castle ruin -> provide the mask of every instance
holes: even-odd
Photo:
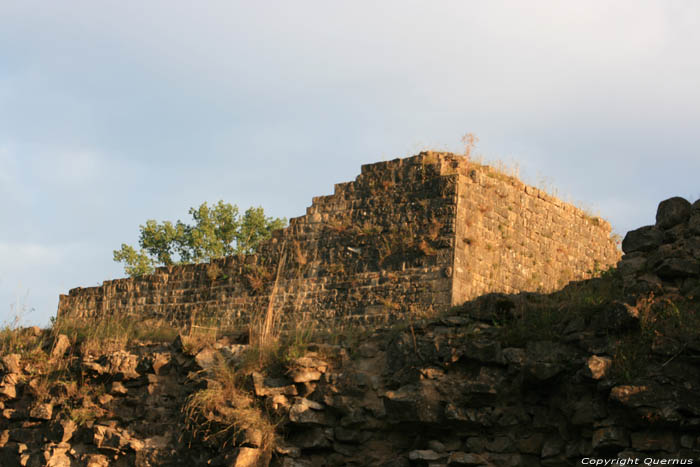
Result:
[[[161,267],[153,275],[105,281],[102,286],[74,289],[59,299],[58,316],[92,318],[122,313],[165,319],[174,323],[186,324],[196,317],[209,317],[219,320],[247,320],[272,305],[286,317],[311,317],[315,322],[344,321],[374,323],[389,322],[427,311],[441,311],[488,292],[553,291],[573,280],[584,279],[617,263],[620,257],[608,223],[497,170],[449,153],[425,152],[413,157],[365,165],[355,181],[335,185],[334,195],[315,197],[304,216],[291,219],[289,227],[277,232],[254,255],[216,259],[209,263]]]

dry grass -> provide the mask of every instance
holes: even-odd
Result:
[[[293,241],[294,251],[294,259],[298,268],[303,268],[308,262],[308,254],[302,248],[298,241]]]
[[[262,293],[264,291],[266,283],[270,280],[271,274],[264,268],[260,266],[247,266],[247,272],[243,276],[250,291],[254,294]]]
[[[423,255],[428,256],[433,256],[437,255],[437,250],[433,247],[424,239],[419,242],[418,243],[417,247],[418,249]]]
[[[83,426],[89,423],[94,421],[102,415],[102,411],[97,407],[72,407],[67,410],[67,417],[79,426]]]
[[[387,297],[388,298],[379,298],[378,301],[380,303],[387,309],[390,310],[397,311],[401,309],[401,305],[398,303]]]
[[[432,151],[425,151],[420,153],[423,154],[423,159],[422,157],[421,163],[424,168],[429,165],[434,165],[438,163],[438,157],[436,153]]]
[[[617,342],[613,364],[613,373],[624,382],[630,382],[648,373],[654,349],[659,348],[673,349],[675,352],[660,366],[664,366],[683,353],[691,345],[695,342],[700,334],[700,311],[696,305],[680,297],[671,298],[667,296],[657,297],[651,294],[638,300],[636,306],[639,311],[639,330],[625,336]]]
[[[465,146],[464,153],[464,157],[470,159],[475,148],[476,144],[479,140],[472,132],[468,132],[460,139]]]
[[[213,282],[217,280],[220,277],[222,277],[222,271],[220,267],[216,264],[213,264],[213,263],[208,266],[206,270],[206,274],[209,280]]]
[[[436,218],[433,218],[430,222],[428,226],[428,236],[431,241],[437,240],[441,232],[444,225],[443,222]]]
[[[601,273],[600,277],[577,283],[572,283],[556,293],[531,295],[519,305],[522,309],[515,313],[515,318],[509,321],[495,323],[500,328],[503,345],[512,346],[524,346],[527,342],[543,340],[559,340],[565,326],[574,315],[589,321],[591,317],[600,311],[601,307],[614,301],[621,299],[623,294],[621,278],[617,270],[611,269]]]
[[[261,408],[256,406],[254,397],[241,389],[241,378],[237,372],[222,360],[207,379],[207,388],[198,391],[189,396],[183,409],[186,426],[192,435],[220,448],[247,443],[258,446],[263,451],[263,462],[269,461],[276,442],[275,426]]]
[[[344,222],[339,219],[332,219],[323,226],[333,233],[338,234],[342,233],[350,229],[352,227],[346,222]]]
[[[28,328],[24,329],[14,326],[9,325],[0,329],[0,355],[5,355],[14,353],[19,354],[24,358],[40,352],[46,341],[46,333],[42,331],[36,335],[33,328]]]
[[[124,350],[130,343],[147,341],[160,342],[169,342],[173,340],[179,331],[164,320],[156,319],[147,319],[131,315],[114,314],[100,319],[85,319],[69,317],[61,317],[57,319],[52,330],[53,335],[63,334],[67,335],[73,344],[79,344],[83,353],[99,354],[111,351]]]
[[[37,402],[52,402],[68,415],[77,410],[77,406],[82,403],[86,396],[104,389],[101,385],[96,385],[85,384],[79,374],[79,370],[76,365],[78,358],[75,354],[77,346],[71,345],[64,354],[51,355],[59,341],[58,336],[62,331],[66,331],[65,327],[56,325],[51,329],[38,331],[37,328],[18,328],[12,329],[8,327],[2,330],[1,356],[13,353],[19,354],[22,371],[18,376],[28,394]],[[77,419],[82,418],[76,414]]]
[[[10,305],[10,315],[13,318],[8,322],[3,322],[0,326],[0,356],[14,353],[19,354],[24,358],[29,355],[40,351],[45,342],[48,333],[42,331],[37,327],[23,328],[22,324],[24,317],[34,310],[27,305],[27,296],[22,299],[18,299],[16,303]]]
[[[264,315],[259,315],[252,317],[250,329],[250,337],[249,341],[251,345],[264,347],[278,340],[280,329],[281,316],[275,302],[277,295],[280,276],[286,261],[286,253],[285,248],[286,244],[282,244],[281,256],[277,266],[277,270],[272,289],[269,296],[268,305]]]

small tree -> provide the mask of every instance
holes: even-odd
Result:
[[[206,202],[195,208],[191,208],[189,212],[195,223],[191,225],[178,221],[174,224],[168,220],[162,223],[151,220],[140,226],[139,251],[127,244],[122,244],[120,249],[113,252],[114,261],[123,262],[126,273],[131,276],[138,276],[153,273],[155,266],[204,262],[229,255],[253,253],[262,241],[270,237],[272,231],[286,226],[286,219],[266,217],[262,207],[250,208],[240,215],[237,206],[220,201],[211,208]]]

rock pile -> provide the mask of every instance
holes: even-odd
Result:
[[[621,243],[624,254],[618,266],[623,276],[626,291],[632,294],[638,294],[671,292],[700,297],[700,199],[692,203],[680,197],[674,197],[661,202],[658,207],[655,225],[645,226],[629,232]]]
[[[181,367],[171,360],[174,356],[170,346],[146,346],[128,351],[119,351],[95,357],[90,355],[64,356],[66,336],[60,336],[49,355],[35,353],[24,358],[17,354],[4,355],[0,361],[0,459],[1,466],[80,466],[101,467],[111,465],[180,465],[172,460],[178,449],[180,407],[187,391]]]
[[[654,349],[642,376],[626,377],[619,372],[620,339],[639,331],[639,311],[620,302],[607,301],[561,314],[561,321],[550,320],[548,329],[534,328],[543,338],[517,339],[503,331],[523,320],[528,309],[542,304],[547,295],[498,295],[484,296],[447,315],[401,329],[377,330],[351,346],[307,345],[302,356],[288,357],[264,368],[244,370],[248,345],[223,340],[189,352],[180,337],[173,344],[151,344],[99,355],[82,355],[79,350],[66,349],[72,370],[56,380],[39,368],[41,364],[15,354],[3,355],[0,370],[0,466],[132,466],[180,465],[309,467],[316,466],[572,466],[585,458],[700,459],[700,333],[684,344],[682,353]],[[264,435],[250,425],[241,424],[225,442],[192,429],[185,419],[186,406],[196,392],[220,387],[215,370],[223,361],[227,368],[238,368],[241,390],[275,425],[277,439],[270,457],[265,450]],[[225,403],[201,414],[211,433],[228,429],[222,417],[236,405]]]

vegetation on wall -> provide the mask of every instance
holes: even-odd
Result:
[[[187,224],[179,220],[175,223],[168,221],[160,223],[152,219],[140,226],[139,250],[127,244],[122,244],[120,249],[113,252],[114,261],[124,263],[125,272],[130,276],[139,276],[152,273],[156,266],[205,262],[215,258],[233,255],[252,253],[262,241],[270,237],[273,230],[284,228],[287,222],[285,218],[266,217],[262,207],[251,207],[241,215],[237,206],[220,201],[211,207],[205,201],[197,208],[191,208],[188,213],[193,217],[194,224]]]

